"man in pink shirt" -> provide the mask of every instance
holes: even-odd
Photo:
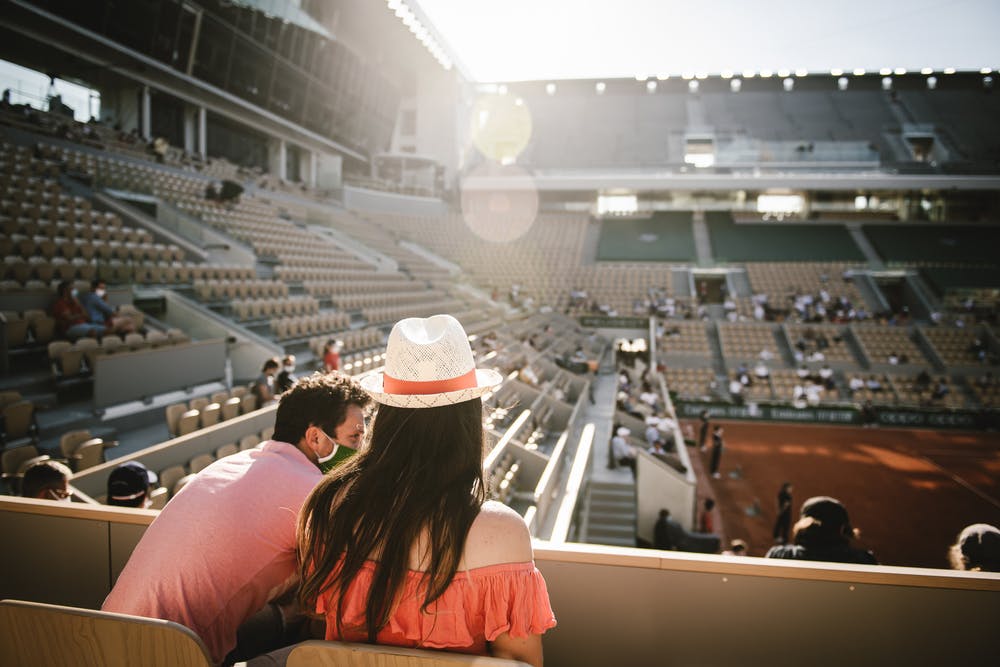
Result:
[[[222,663],[237,644],[237,627],[295,585],[295,536],[298,511],[331,462],[343,460],[345,453],[357,448],[364,433],[364,410],[370,398],[353,380],[336,372],[304,378],[282,396],[276,412],[274,438],[255,448],[220,459],[203,470],[169,502],[145,532],[103,605],[102,610],[176,621],[202,637],[215,663]],[[275,606],[269,612],[276,617],[295,612]]]

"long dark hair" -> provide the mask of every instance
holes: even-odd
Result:
[[[314,610],[318,597],[335,590],[335,604],[338,633],[342,636],[343,596],[368,559],[377,560],[373,583],[366,600],[365,628],[369,642],[373,643],[379,631],[388,623],[397,595],[407,575],[412,548],[423,533],[428,541],[422,611],[443,594],[458,570],[467,534],[485,498],[482,464],[484,444],[482,401],[478,398],[455,405],[418,409],[379,405],[371,426],[369,445],[322,480],[305,502],[298,522],[299,599],[305,609]]]

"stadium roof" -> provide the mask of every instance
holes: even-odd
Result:
[[[692,0],[548,0],[404,0],[418,5],[440,34],[445,37],[463,72],[480,82],[558,79],[672,76],[788,70],[829,73],[832,69],[877,71],[884,69],[975,71],[1000,68],[1000,42],[995,33],[1000,21],[1000,3],[995,0],[916,0],[910,4],[892,0],[783,0],[699,2]]]

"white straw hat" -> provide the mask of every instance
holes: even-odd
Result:
[[[363,378],[360,383],[376,402],[397,407],[414,408],[429,408],[460,403],[480,396],[491,391],[503,382],[503,376],[494,369],[476,369],[468,337],[461,324],[451,315],[437,315],[427,318],[409,318],[399,321],[393,328],[388,338],[384,372]]]

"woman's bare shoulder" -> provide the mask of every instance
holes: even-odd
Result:
[[[522,517],[509,507],[499,502],[487,501],[483,505],[479,514],[471,526],[466,542],[464,557],[464,568],[471,569],[495,564],[524,562],[532,560],[533,556],[529,531]]]

